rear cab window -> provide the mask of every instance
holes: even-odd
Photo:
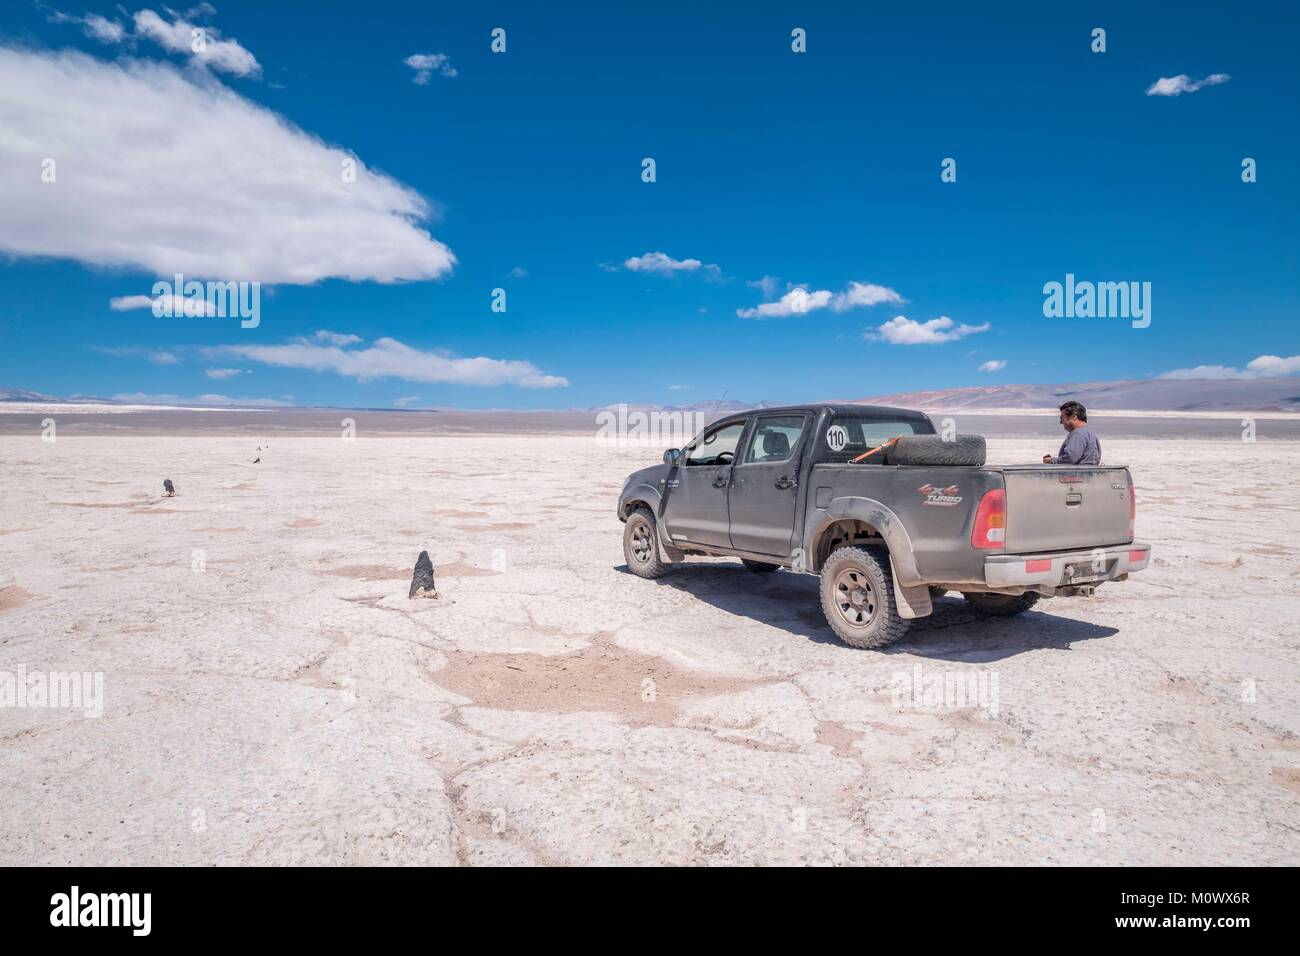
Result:
[[[935,434],[929,419],[866,414],[843,414],[835,413],[816,437],[815,463],[846,463],[898,436]],[[861,464],[878,464],[885,459],[882,452],[865,459]]]

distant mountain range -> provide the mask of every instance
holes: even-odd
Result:
[[[913,408],[947,410],[1009,408],[1054,408],[1068,400],[1077,400],[1089,408],[1121,410],[1206,412],[1269,411],[1300,412],[1300,377],[1252,379],[1141,380],[1061,384],[1056,385],[1032,384],[995,385],[897,393],[839,400],[848,403],[877,404]],[[748,403],[731,399],[676,405],[628,403],[628,409],[644,411],[699,412],[712,416],[756,408],[776,407],[787,403],[767,401]],[[0,402],[123,404],[109,399],[81,396],[60,398],[24,389],[0,389]],[[618,409],[617,404],[568,411],[598,412]]]
[[[1090,408],[1122,410],[1209,411],[1279,411],[1300,412],[1300,379],[1293,377],[1255,379],[1163,379],[1042,385],[1028,384],[997,385],[887,394],[852,400],[867,403],[948,410],[990,408],[1055,408],[1067,400],[1075,400]]]

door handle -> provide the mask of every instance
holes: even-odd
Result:
[[[712,487],[720,489],[726,486],[728,479],[728,475],[718,475],[713,480]]]
[[[795,486],[795,481],[787,476],[778,477],[773,485],[778,489],[785,490]]]

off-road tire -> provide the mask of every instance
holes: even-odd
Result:
[[[820,593],[822,609],[828,623],[838,638],[850,646],[861,649],[879,648],[898,640],[907,632],[910,622],[900,616],[896,607],[891,568],[887,552],[880,548],[862,548],[845,546],[834,551],[824,563],[821,573]],[[853,623],[855,618],[866,622],[860,625]]]
[[[1007,595],[979,592],[963,592],[963,597],[972,608],[985,615],[1005,617],[1020,614],[1032,608],[1041,596],[1035,592],[1029,592],[1019,595]]]
[[[646,579],[658,578],[670,570],[670,565],[661,560],[658,547],[656,520],[654,514],[646,506],[638,506],[630,513],[625,524],[623,547],[628,570],[633,574]]]
[[[955,435],[950,441],[936,435],[913,435],[901,437],[886,451],[888,463],[898,465],[944,466],[982,466],[986,459],[986,442],[982,435]]]
[[[741,558],[742,565],[748,570],[757,573],[766,573],[778,570],[778,565]]]

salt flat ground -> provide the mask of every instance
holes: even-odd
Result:
[[[0,437],[0,672],[84,671],[104,674],[103,716],[62,708],[0,707],[0,860],[14,864],[477,863],[1300,864],[1300,503],[1295,492],[1300,443],[1107,440],[1107,460],[1131,463],[1139,489],[1138,536],[1156,547],[1153,568],[1090,599],[1051,599],[1018,620],[978,619],[953,595],[889,652],[859,652],[836,643],[821,617],[812,576],[750,574],[733,561],[695,561],[655,583],[625,573],[614,503],[624,476],[659,450],[599,448],[589,436],[494,435],[409,438],[275,438],[258,453],[250,437]],[[408,601],[410,568],[426,547],[435,561],[440,599]],[[1042,440],[991,441],[991,462],[1037,460]],[[979,702],[933,692],[973,677],[985,689]],[[176,482],[178,497],[160,498],[163,477]]]

